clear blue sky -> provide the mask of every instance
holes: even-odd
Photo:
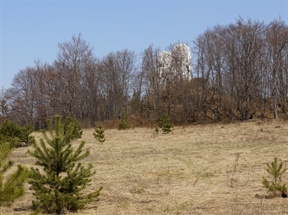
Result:
[[[52,63],[56,58],[58,51],[58,44],[70,40],[72,36],[81,33],[83,39],[89,42],[94,51],[94,55],[100,58],[112,51],[127,49],[139,53],[151,44],[163,50],[173,43],[179,42],[186,42],[192,45],[193,40],[207,29],[218,24],[223,25],[234,23],[240,16],[244,19],[251,18],[252,20],[263,21],[267,24],[274,20],[280,18],[288,24],[288,0],[194,0],[129,0],[104,0],[89,0],[0,0],[0,88],[6,89],[10,87],[14,76],[22,69],[34,65],[34,60],[39,60],[44,63]]]

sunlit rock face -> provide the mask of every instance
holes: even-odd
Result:
[[[191,61],[191,55],[190,48],[185,44],[177,44],[173,47],[172,51],[171,56],[172,54],[172,64],[174,65],[175,69],[179,76],[179,72],[181,77],[186,78],[190,80],[192,78],[191,73],[191,67],[190,69]]]
[[[171,52],[166,51],[162,51],[157,57],[157,62],[156,60],[158,76],[160,84],[165,84],[166,80],[171,76],[170,72],[172,63],[172,57]]]
[[[176,76],[178,76],[182,78],[190,80],[192,78],[191,71],[191,55],[190,48],[185,44],[177,44],[173,47],[171,52],[167,51],[162,51],[157,57],[158,78],[160,79],[160,83],[164,84],[167,80]]]
[[[157,67],[160,67],[167,68],[171,66],[172,58],[171,52],[167,51],[163,51],[158,55],[157,60]]]

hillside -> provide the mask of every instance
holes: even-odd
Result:
[[[288,122],[279,120],[263,121],[250,121],[241,123],[227,124],[199,125],[184,127],[175,127],[172,133],[156,135],[153,128],[139,128],[122,131],[111,129],[106,131],[106,142],[102,144],[96,142],[92,134],[94,129],[84,130],[83,139],[90,150],[91,154],[86,161],[93,163],[97,172],[89,189],[97,189],[100,185],[104,188],[100,197],[100,201],[91,205],[85,210],[77,212],[80,214],[104,214],[108,215],[125,214],[152,214],[156,215],[163,214],[284,214],[288,213],[287,199],[281,198],[265,199],[266,191],[261,182],[263,176],[267,176],[265,169],[265,163],[272,162],[275,156],[284,161],[286,166],[288,143]],[[17,214],[30,214],[32,195],[28,192],[23,198],[14,203],[12,208],[0,207],[0,215]],[[13,155],[13,161],[28,166],[33,165],[33,161],[26,152],[27,148],[17,148]],[[288,182],[288,172],[283,180]],[[34,135],[39,137],[39,133]]]

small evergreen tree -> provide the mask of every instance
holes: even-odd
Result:
[[[25,126],[21,126],[14,122],[13,121],[5,120],[1,126],[0,129],[0,140],[2,140],[4,142],[15,142],[16,138],[18,140],[16,146],[16,147],[23,146],[27,146],[32,144],[35,140],[33,136],[30,136],[33,131],[32,127],[27,125]]]
[[[0,206],[4,204],[8,204],[12,203],[15,199],[23,195],[24,193],[24,184],[27,177],[28,171],[24,166],[18,165],[16,170],[7,175],[7,172],[10,171],[10,170],[13,165],[13,161],[7,161],[8,157],[11,152],[15,147],[16,142],[9,143],[7,142],[1,142],[0,145]]]
[[[83,131],[81,127],[79,122],[75,119],[71,118],[73,117],[68,116],[66,118],[65,116],[64,123],[64,133],[65,135],[67,131],[68,133],[69,126],[72,122],[74,124],[72,134],[70,138],[72,139],[70,140],[78,139],[76,138],[81,138]]]
[[[163,114],[159,120],[158,121],[158,127],[160,127],[162,129],[163,133],[168,133],[172,131],[171,129],[173,126],[171,121],[168,115],[167,114]]]
[[[155,129],[155,133],[158,134],[159,134],[159,127],[156,127]]]
[[[105,140],[105,133],[104,133],[105,131],[103,127],[101,126],[97,127],[99,128],[95,128],[95,130],[93,134],[96,139],[101,143],[105,142],[106,138]]]
[[[75,151],[72,147],[71,141],[74,135],[75,127],[75,123],[70,123],[67,128],[66,133],[64,130],[64,125],[59,115],[54,117],[54,124],[50,121],[48,133],[43,130],[43,137],[38,145],[35,143],[33,144],[34,152],[28,151],[36,160],[35,166],[36,165],[42,168],[31,168],[30,179],[29,184],[31,185],[31,189],[36,197],[36,200],[32,202],[34,209],[54,213],[60,214],[66,211],[76,211],[84,207],[88,203],[98,199],[102,187],[96,191],[86,194],[83,193],[84,189],[88,186],[91,181],[91,176],[95,175],[95,171],[92,171],[92,166],[90,163],[88,167],[84,167],[80,161],[89,155],[89,150],[83,151],[85,143],[83,140]]]
[[[270,180],[267,179],[263,177],[262,184],[263,184],[265,188],[267,188],[270,193],[271,193],[272,197],[278,196],[287,197],[287,188],[285,183],[283,183],[281,178],[286,171],[287,169],[283,167],[283,162],[279,162],[278,164],[278,159],[275,157],[273,162],[266,164],[267,168],[266,169],[267,173],[269,173],[270,174],[272,179]]]
[[[120,119],[120,120],[118,128],[120,130],[125,130],[130,128],[130,124],[128,122],[128,118],[126,113],[124,112],[122,112]]]

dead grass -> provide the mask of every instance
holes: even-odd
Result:
[[[288,123],[283,121],[250,121],[245,123],[202,125],[183,127],[175,127],[172,133],[155,135],[153,128],[140,128],[123,131],[115,130],[105,130],[106,142],[102,144],[96,142],[92,134],[94,129],[84,130],[83,139],[92,154],[84,161],[93,163],[97,172],[90,189],[97,189],[100,185],[104,188],[100,197],[100,201],[90,205],[84,210],[78,212],[78,214],[103,214],[112,215],[129,214],[133,215],[186,214],[288,214],[288,200],[283,198],[266,199],[260,198],[267,193],[261,183],[262,177],[266,175],[264,168],[266,163],[272,161],[275,156],[286,162],[288,145]],[[30,214],[32,195],[28,190],[26,196],[14,203],[11,208],[4,207],[0,208],[0,214]],[[25,153],[27,148],[18,148],[13,155],[13,160],[29,167],[33,165],[33,159]],[[288,180],[288,175],[284,180]]]

